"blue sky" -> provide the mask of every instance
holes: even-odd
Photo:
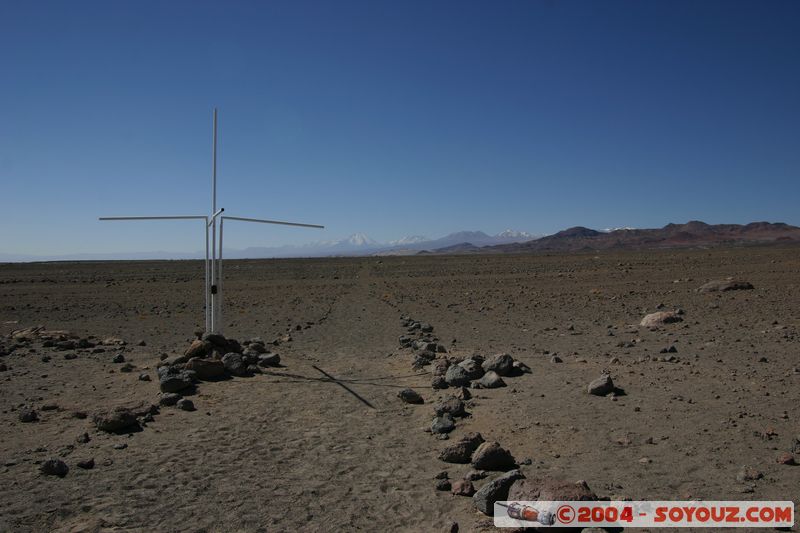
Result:
[[[30,254],[159,250],[192,251],[202,248],[200,229],[192,223],[100,223],[95,217],[106,214],[206,214],[209,210],[211,108],[220,107],[219,202],[231,214],[324,223],[324,231],[241,224],[226,232],[226,247],[239,248],[336,239],[361,231],[380,241],[418,234],[434,237],[453,231],[476,228],[493,233],[508,228],[549,233],[574,225],[653,227],[697,218],[711,223],[768,220],[800,224],[798,176],[800,169],[800,2],[785,1],[507,1],[295,2],[4,2],[0,8],[0,103],[0,180],[5,201],[0,228],[0,252]]]

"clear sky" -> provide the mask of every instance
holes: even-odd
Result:
[[[381,241],[417,234],[434,237],[467,228],[495,233],[507,228],[548,233],[574,225],[655,227],[696,218],[712,223],[764,220],[800,223],[800,1],[377,1],[289,1],[281,2],[1,2],[0,7],[0,179],[3,201],[0,252],[34,254],[159,250],[192,251],[203,248],[197,223],[100,223],[95,217],[107,214],[205,214],[209,211],[211,108],[220,107],[219,203],[231,214],[324,223],[324,231],[241,224],[226,232],[226,247],[266,246],[334,239],[359,231]]]

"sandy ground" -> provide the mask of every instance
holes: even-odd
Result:
[[[226,335],[242,340],[256,335],[268,341],[289,333],[293,339],[276,347],[284,366],[253,377],[201,384],[193,397],[194,413],[165,406],[142,431],[121,436],[95,430],[90,414],[113,406],[158,403],[157,365],[161,355],[181,353],[202,323],[202,264],[195,262],[149,262],[0,265],[0,334],[37,324],[99,339],[116,335],[129,344],[100,353],[80,349],[73,360],[36,343],[0,358],[7,368],[0,376],[0,531],[376,531],[380,530],[449,531],[455,522],[461,531],[492,530],[491,519],[477,512],[471,499],[435,490],[435,476],[443,470],[457,480],[471,467],[438,461],[438,450],[468,431],[477,431],[512,451],[527,476],[549,475],[585,481],[601,497],[641,499],[800,500],[800,468],[775,462],[800,436],[800,248],[751,248],[536,256],[416,257],[229,262],[226,266]],[[507,388],[474,390],[467,419],[459,420],[450,440],[441,442],[428,432],[434,402],[450,392],[431,389],[431,373],[412,370],[413,352],[399,346],[402,314],[430,324],[451,355],[508,353],[530,367],[533,373],[507,379]],[[685,310],[684,321],[654,331],[637,324],[659,305]],[[755,290],[700,294],[695,290],[706,281],[730,276],[751,281]],[[627,395],[613,398],[587,395],[586,384],[606,370]],[[58,456],[71,468],[64,478],[40,474],[39,462]],[[425,405],[404,405],[396,394],[411,386],[425,397]],[[763,479],[740,483],[735,476],[744,464],[763,472]],[[25,406],[37,409],[40,421],[22,424],[17,415]],[[119,352],[137,369],[125,374],[111,359]],[[92,457],[97,465],[89,471],[76,467],[77,462]],[[325,377],[314,365],[337,378],[355,394]],[[86,444],[75,439],[86,431],[92,439]],[[677,353],[658,353],[671,344]]]

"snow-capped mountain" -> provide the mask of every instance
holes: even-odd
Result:
[[[379,244],[378,242],[372,239],[364,233],[355,233],[344,239],[335,243],[334,246],[347,247],[366,247],[375,246]]]
[[[495,237],[499,239],[520,239],[529,240],[537,238],[537,236],[524,231],[519,231],[508,229],[504,231],[499,233]]]
[[[407,236],[396,240],[390,241],[386,244],[393,246],[397,246],[410,245],[430,241],[427,237],[416,235],[412,236]]]

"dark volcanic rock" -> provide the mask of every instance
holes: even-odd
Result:
[[[462,386],[470,384],[470,375],[461,365],[452,365],[447,368],[444,380],[451,386]]]
[[[158,368],[159,380],[160,388],[162,392],[173,393],[183,390],[192,386],[193,382],[194,372],[190,371],[182,370],[176,367],[170,366],[163,366]]]
[[[175,393],[165,393],[161,395],[159,400],[159,404],[163,406],[173,406],[183,397],[179,394]]]
[[[233,352],[228,352],[222,358],[222,362],[226,370],[231,374],[235,376],[243,376],[247,375],[247,366],[241,354]]]
[[[510,375],[513,369],[514,361],[510,355],[506,354],[497,354],[485,360],[482,365],[483,370],[486,372],[494,371],[501,376],[506,376]]]
[[[182,398],[176,403],[176,407],[182,410],[187,411],[196,411],[195,407],[192,401],[186,398]]]
[[[23,409],[19,412],[18,417],[19,421],[25,423],[35,422],[39,420],[38,413],[33,409]]]
[[[457,366],[458,366],[465,370],[470,380],[478,379],[485,373],[481,365],[482,362],[475,358],[469,358],[460,362]]]
[[[60,459],[51,458],[41,463],[40,468],[41,473],[47,475],[52,475],[60,477],[66,476],[69,470],[68,466]]]
[[[458,398],[452,396],[441,401],[434,406],[435,415],[440,416],[447,413],[454,417],[461,417],[466,415],[465,410],[464,403]]]
[[[257,364],[262,367],[275,367],[279,366],[281,360],[280,356],[276,353],[267,353],[258,355]]]
[[[476,507],[483,513],[489,516],[493,516],[493,506],[496,501],[503,501],[508,499],[509,491],[513,484],[518,480],[524,478],[523,474],[518,470],[512,470],[501,475],[488,482],[479,489],[473,496],[473,501]]]
[[[79,461],[77,464],[78,467],[84,469],[90,469],[94,468],[95,464],[95,462],[93,458],[88,458],[90,459]]]
[[[453,417],[446,413],[441,416],[434,417],[431,427],[431,432],[435,434],[443,434],[451,432],[455,427],[455,423]]]
[[[507,470],[516,467],[516,461],[509,451],[503,448],[496,442],[485,442],[477,448],[473,454],[471,462],[474,468],[482,470]]]
[[[489,371],[480,379],[475,382],[474,385],[477,385],[477,388],[493,389],[494,388],[504,387],[507,385],[504,381],[497,373],[493,371]]]
[[[424,402],[423,398],[414,390],[410,388],[402,389],[398,394],[399,398],[406,403],[413,404],[423,404]]]

